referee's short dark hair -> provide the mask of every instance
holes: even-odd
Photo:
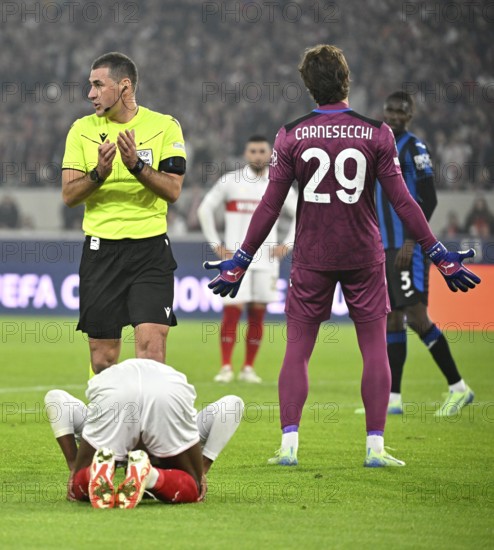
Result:
[[[388,96],[385,101],[385,105],[390,100],[397,100],[407,104],[409,114],[413,114],[415,109],[415,105],[413,97],[409,93],[402,91],[395,91]]]
[[[132,85],[133,91],[135,91],[138,83],[138,77],[137,68],[134,62],[127,56],[119,52],[110,52],[100,56],[92,63],[91,70],[94,70],[100,68],[108,68],[111,78],[117,82],[119,82],[124,78],[129,78]]]

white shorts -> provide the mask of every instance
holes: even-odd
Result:
[[[194,387],[187,383],[186,376],[170,367],[149,359],[130,359],[106,369],[89,380],[86,395],[89,401],[87,419],[81,436],[94,448],[109,447],[114,451],[116,460],[124,460],[128,452],[134,449],[142,436],[142,441],[151,455],[162,458],[174,456],[188,449],[200,441],[196,420],[197,412],[194,406],[196,395]]]
[[[247,271],[243,279],[236,297],[232,299],[228,296],[224,298],[224,305],[231,305],[255,302],[267,304],[276,300],[277,296],[276,286],[279,275],[279,269],[277,269]]]

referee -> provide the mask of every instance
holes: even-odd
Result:
[[[167,233],[167,203],[174,203],[180,195],[186,166],[186,154],[180,123],[171,116],[154,112],[137,104],[135,96],[138,78],[136,66],[130,58],[118,52],[110,52],[93,61],[89,78],[90,90],[88,96],[96,112],[75,121],[68,133],[62,167],[62,192],[64,203],[70,207],[85,203],[83,229],[86,235],[80,267],[80,316],[77,328],[88,335],[92,368],[97,373],[118,362],[121,345],[121,332],[123,327],[130,324],[135,328],[135,356],[165,362],[166,340],[169,328],[177,324],[173,309],[175,262]]]

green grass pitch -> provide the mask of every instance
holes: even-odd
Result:
[[[447,386],[424,346],[411,334],[403,387],[407,415],[388,419],[385,443],[394,449],[393,454],[407,462],[405,469],[363,469],[365,433],[364,418],[353,413],[360,404],[361,361],[352,324],[323,325],[310,367],[311,388],[300,431],[299,466],[290,468],[267,466],[266,461],[280,444],[276,382],[285,347],[283,323],[268,324],[256,367],[265,382],[259,386],[245,386],[236,382],[225,387],[211,382],[219,362],[218,324],[211,321],[183,321],[169,333],[167,363],[185,372],[198,391],[197,409],[229,392],[240,395],[247,404],[240,429],[210,471],[207,503],[172,507],[144,501],[136,510],[93,510],[88,504],[67,502],[64,498],[67,470],[43,411],[43,396],[48,388],[63,388],[83,399],[88,367],[88,346],[82,335],[74,332],[74,319],[1,317],[1,354],[0,495],[0,548],[83,548],[132,546],[142,548],[353,548],[376,546],[392,548],[492,548],[494,495],[494,384],[492,374],[494,333],[448,333],[451,348],[464,377],[476,392],[476,402],[456,418],[438,421],[432,414]],[[132,333],[126,332],[122,358],[133,357]],[[235,352],[235,365],[239,368],[244,350],[241,341]]]

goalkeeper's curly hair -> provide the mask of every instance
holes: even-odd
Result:
[[[306,50],[303,58],[298,68],[305,85],[312,96],[318,105],[330,104],[339,102],[348,97],[350,85],[350,71],[342,50],[332,45],[318,45]]]

